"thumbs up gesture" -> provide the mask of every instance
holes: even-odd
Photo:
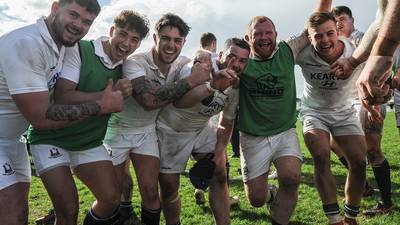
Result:
[[[124,103],[122,92],[119,90],[114,91],[113,88],[113,81],[114,80],[110,79],[106,87],[100,100],[96,101],[100,106],[101,107],[100,114],[107,114],[115,112],[119,112],[123,110],[123,101]]]

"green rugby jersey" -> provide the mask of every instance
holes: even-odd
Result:
[[[108,122],[110,115],[104,115],[100,116],[92,117],[68,127],[59,129],[41,130],[34,129],[31,125],[29,129],[28,139],[30,144],[47,144],[52,145],[72,151],[82,151],[102,145],[107,128]],[[102,63],[100,58],[95,53],[95,49],[92,42],[81,40],[79,43],[79,48],[81,60],[81,64],[79,82],[77,86],[77,91],[88,92],[96,92],[104,90],[107,85],[109,79],[113,79],[115,84],[122,75],[122,65],[119,65],[113,69],[109,69]]]
[[[295,78],[294,67],[295,65],[293,53],[287,43],[282,41],[278,45],[279,49],[270,59],[264,60],[249,59],[244,72],[240,77],[239,121],[238,125],[240,131],[256,136],[269,136],[277,134],[287,130],[295,126],[296,118],[296,99]]]

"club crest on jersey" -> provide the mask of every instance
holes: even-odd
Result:
[[[284,89],[281,85],[277,85],[279,84],[278,79],[278,77],[270,73],[268,73],[261,76],[255,80],[255,86],[257,87],[249,89],[249,94],[254,97],[271,97],[273,98],[280,97],[284,96]]]
[[[49,152],[50,154],[48,158],[51,159],[58,158],[62,156],[64,154],[60,153],[60,152],[58,148],[53,148],[49,149]]]
[[[15,172],[9,163],[6,163],[2,165],[4,172],[2,175],[10,176],[11,175],[15,173]]]

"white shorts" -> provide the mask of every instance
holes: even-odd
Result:
[[[39,176],[43,173],[60,166],[70,166],[72,169],[79,165],[92,162],[100,161],[104,161],[111,160],[106,149],[103,145],[91,149],[80,151],[69,151],[52,145],[41,144],[37,145],[31,145],[30,147],[32,155],[36,170]]]
[[[20,142],[18,138],[14,139],[10,139],[0,138],[0,190],[19,182],[24,182],[29,183],[31,180],[31,170],[28,155],[25,144]]]
[[[397,127],[400,128],[400,91],[396,89],[395,91],[394,98],[394,103],[395,113],[396,117]]]
[[[159,158],[158,138],[155,131],[151,132],[139,134],[114,134],[107,136],[104,140],[105,145],[107,145],[108,149],[113,165],[119,165],[129,159],[130,152],[131,153],[153,156]]]
[[[243,176],[243,181],[246,182],[262,175],[268,172],[272,162],[281,157],[286,156],[292,156],[302,160],[302,156],[298,138],[295,127],[288,130],[272,136],[254,136],[241,132],[240,133],[240,138],[241,152],[240,156],[241,164],[241,168]]]
[[[332,112],[322,112],[308,109],[300,110],[300,118],[302,122],[303,128],[303,134],[311,130],[317,129],[326,131],[334,136],[357,135],[364,135],[363,128],[362,130],[361,124],[354,108],[352,108],[346,111],[338,113]]]
[[[196,132],[177,132],[161,124],[157,128],[157,133],[159,138],[160,158],[160,173],[170,174],[181,173],[185,170],[188,161],[191,154],[196,153],[207,153],[214,152],[215,148],[216,140],[216,127],[210,123],[205,128],[200,131]]]

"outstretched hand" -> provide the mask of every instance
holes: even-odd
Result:
[[[392,62],[392,57],[384,56],[370,56],[356,83],[358,90],[359,98],[362,104],[368,111],[372,112],[370,105],[377,105],[382,104],[388,101],[391,97],[394,91],[390,89],[390,85],[385,82],[391,74]]]

